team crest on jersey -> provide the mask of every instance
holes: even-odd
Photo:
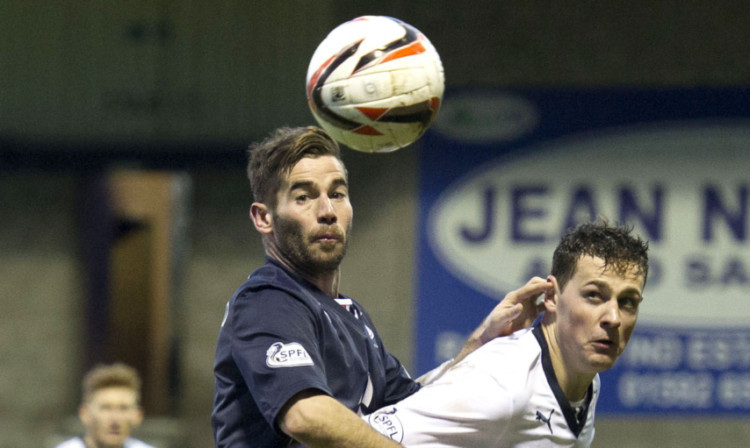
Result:
[[[308,353],[301,344],[294,342],[285,344],[281,342],[276,342],[270,346],[266,353],[266,365],[273,368],[302,366],[314,364]]]
[[[388,406],[390,407],[383,408],[368,416],[367,420],[369,425],[382,434],[399,443],[402,441],[404,433],[402,425],[396,414],[397,410],[395,406]]]

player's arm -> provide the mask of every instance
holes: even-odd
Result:
[[[388,406],[362,418],[379,432],[409,447],[485,447],[503,445],[498,442],[503,440],[514,415],[514,404],[518,402],[509,390],[523,391],[523,387],[499,384],[498,379],[484,371],[476,369],[474,365],[465,362],[450,370],[440,381],[424,387],[414,394],[394,405]]]
[[[352,411],[333,398],[316,390],[306,390],[295,395],[282,409],[278,418],[279,426],[284,433],[306,446],[312,448],[320,447],[341,448],[347,448],[355,446],[359,448],[392,448],[401,446],[374,430]]]
[[[537,305],[536,300],[541,294],[551,294],[555,291],[550,279],[543,279],[539,277],[533,277],[522,287],[507,294],[504,298],[490,313],[481,324],[468,338],[459,354],[455,359],[454,363],[459,361],[477,348],[495,337],[508,335],[518,330],[531,326],[542,309],[541,305]]]
[[[465,343],[457,356],[421,376],[416,381],[423,385],[430,384],[441,376],[454,365],[465,358],[469,354],[487,342],[497,337],[508,335],[523,328],[530,327],[541,311],[543,307],[535,302],[541,294],[552,294],[555,290],[550,280],[537,277],[533,277],[522,287],[507,294],[501,302],[492,310],[479,327],[474,330]]]

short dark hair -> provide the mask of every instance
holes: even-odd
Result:
[[[272,208],[276,206],[276,194],[279,190],[284,175],[288,174],[298,161],[306,157],[332,156],[341,161],[340,147],[337,142],[322,129],[313,126],[292,128],[288,127],[282,127],[276,130],[264,140],[251,145],[249,149],[249,162],[247,168],[247,175],[249,179],[254,200],[265,204]]]
[[[611,225],[604,218],[596,221],[585,223],[568,230],[555,250],[552,263],[552,273],[556,278],[562,290],[575,273],[578,260],[583,256],[589,256],[604,259],[605,268],[612,269],[620,273],[624,273],[634,266],[638,269],[638,273],[644,276],[644,285],[648,275],[648,243],[632,233],[632,226],[616,225]]]
[[[114,387],[122,387],[135,391],[139,403],[141,394],[141,380],[137,371],[132,367],[120,362],[106,365],[102,364],[96,366],[85,375],[82,384],[82,389],[83,401],[87,402],[94,393],[102,389]]]

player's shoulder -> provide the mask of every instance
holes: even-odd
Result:
[[[257,269],[236,289],[230,302],[230,306],[236,305],[241,307],[250,306],[257,308],[278,307],[285,301],[292,303],[312,302],[310,298],[310,294],[306,294],[305,285],[293,277],[280,267],[272,263],[268,263]]]
[[[255,271],[235,292],[227,304],[222,322],[222,328],[255,327],[259,324],[263,326],[288,326],[288,323],[296,320],[324,322],[326,317],[324,299],[321,292],[314,289],[304,281],[299,281],[274,264],[269,263]]]
[[[507,336],[498,337],[486,343],[469,356],[490,362],[496,361],[498,356],[502,356],[509,359],[513,359],[516,362],[529,361],[533,361],[539,357],[541,352],[540,347],[533,332],[533,328],[528,328],[519,330],[512,334]]]
[[[59,444],[54,447],[56,448],[86,448],[85,444],[81,438],[79,437],[75,437],[70,439],[66,440]]]
[[[133,438],[128,438],[123,446],[123,448],[155,448],[155,447],[142,441],[138,439]]]
[[[276,263],[269,261],[263,266],[255,270],[242,285],[239,286],[235,292],[233,299],[247,301],[268,298],[268,296],[275,296],[274,299],[280,299],[287,298],[298,301],[305,302],[316,302],[315,296],[317,289],[305,280],[289,272]]]
[[[275,263],[267,262],[266,264],[254,270],[246,280],[240,285],[235,294],[237,295],[249,291],[253,291],[274,288],[287,289],[294,283],[294,279],[282,268]]]
[[[516,385],[521,385],[525,383],[527,374],[536,368],[541,361],[541,352],[540,347],[530,329],[524,329],[507,336],[495,338],[477,349],[449,370],[450,375],[443,375],[446,379],[454,376],[463,377],[472,376],[474,381],[481,377],[493,382],[500,384],[505,388],[515,389]]]
[[[86,445],[81,437],[74,437],[63,442],[57,445],[55,448],[86,448]],[[129,438],[124,442],[123,448],[156,448],[138,439],[133,438]]]
[[[489,341],[466,357],[460,364],[468,364],[473,370],[481,371],[495,378],[502,378],[503,384],[515,379],[520,382],[524,382],[526,375],[541,363],[541,349],[531,329],[524,329],[507,336],[499,337]]]

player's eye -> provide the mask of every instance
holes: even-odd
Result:
[[[589,290],[584,293],[584,297],[591,301],[599,301],[603,300],[603,298],[601,294],[598,290]]]
[[[618,301],[620,308],[630,311],[636,311],[638,308],[640,302],[637,299],[633,298],[620,298]]]

